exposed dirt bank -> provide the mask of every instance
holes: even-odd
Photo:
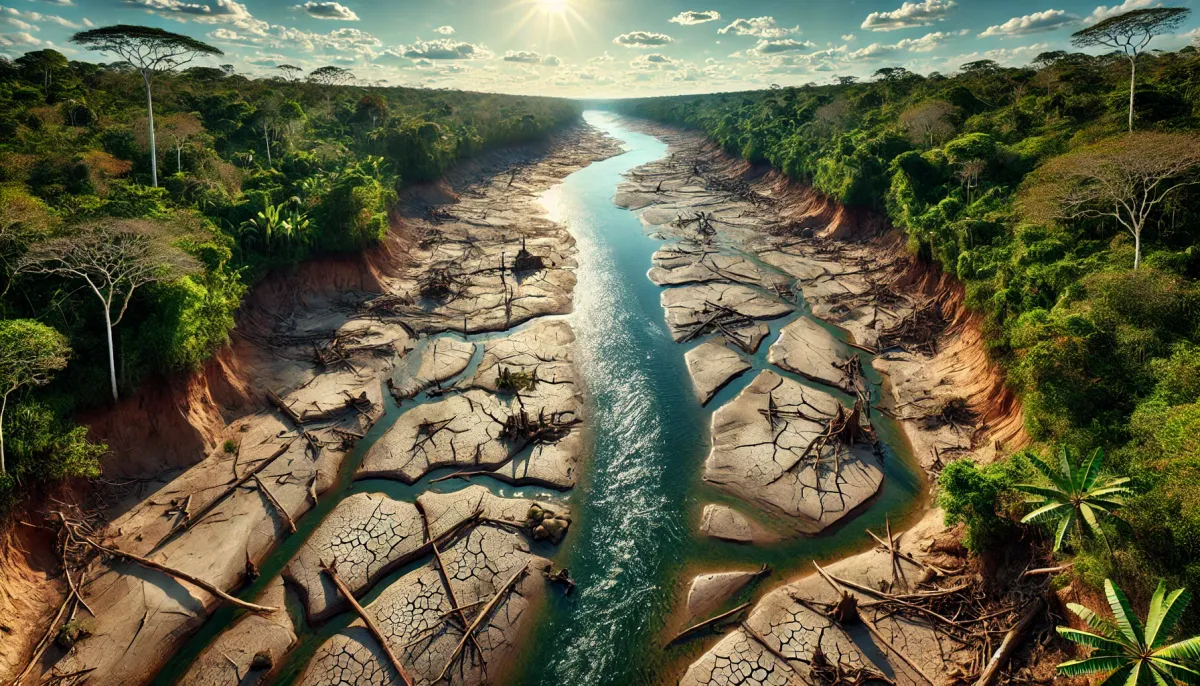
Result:
[[[571,171],[618,152],[613,142],[582,126],[559,133],[546,144],[496,151],[460,166],[437,184],[409,189],[400,200],[387,241],[362,255],[308,262],[289,274],[277,274],[257,286],[241,311],[231,345],[194,374],[147,389],[87,419],[95,435],[114,448],[105,465],[106,483],[96,494],[103,504],[92,540],[191,575],[232,593],[250,581],[265,557],[338,481],[356,442],[385,414],[385,386],[418,389],[455,380],[466,365],[443,365],[428,337],[450,332],[503,331],[539,316],[570,312],[574,242],[565,230],[547,221],[536,197]],[[443,531],[421,506],[397,509],[380,523],[371,512],[339,521],[365,531],[415,531],[424,542],[408,559],[443,551],[430,570],[446,587],[433,592],[419,570],[396,581],[368,611],[386,625],[390,607],[417,602],[431,623],[465,623],[470,615],[455,609],[492,600],[472,639],[484,651],[462,654],[455,682],[477,683],[484,658],[502,665],[528,627],[526,605],[545,592],[544,560],[529,553],[528,541],[544,535],[559,540],[570,522],[554,518],[552,511],[517,504],[522,516],[466,512],[452,531]],[[220,603],[216,597],[185,581],[134,562],[92,556],[73,576],[80,587],[80,603],[67,602],[87,633],[69,649],[51,644],[31,675],[69,675],[92,684],[145,682]],[[489,439],[532,448],[496,466],[510,478],[535,463],[547,473],[571,475],[579,454],[575,412],[552,414],[548,423],[509,421],[523,395],[495,387],[500,369],[534,378],[533,398],[544,388],[574,404],[579,390],[571,391],[570,329],[555,338],[565,352],[552,354],[515,336],[509,347],[497,340],[487,378],[468,376],[446,392],[447,401],[486,395],[495,425]],[[3,555],[0,603],[11,631],[0,642],[0,665],[22,665],[66,594],[54,556]],[[239,642],[234,668],[242,675],[274,666],[295,636],[286,613],[248,616],[220,637],[189,672],[188,682],[217,683],[229,663],[220,648]],[[409,669],[431,682],[443,665],[432,658],[458,659],[447,633],[419,666],[405,658]],[[439,444],[438,429],[428,426],[413,439],[412,452]],[[280,608],[284,586],[272,583],[258,602]],[[381,650],[360,628],[351,638],[371,654]],[[405,654],[411,636],[395,632],[388,641],[394,651]],[[438,464],[469,468],[471,455],[460,455]],[[266,660],[237,636],[248,636],[271,656]],[[353,563],[334,554],[326,564],[341,564],[348,577]],[[313,684],[328,676],[314,662]],[[372,669],[394,676],[386,659]]]

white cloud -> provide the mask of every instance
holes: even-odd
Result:
[[[709,22],[719,20],[721,17],[720,13],[714,10],[698,11],[691,10],[684,11],[668,20],[671,23],[676,23],[682,25],[695,25]]]
[[[436,39],[429,41],[419,41],[411,45],[402,46],[401,50],[403,55],[411,59],[425,58],[435,60],[449,60],[482,59],[490,58],[493,54],[486,47],[465,42],[456,41],[452,39]]]
[[[856,36],[852,33],[851,33],[841,35],[841,39],[845,42],[850,42],[855,40]]]
[[[73,6],[74,4],[72,0],[41,0],[47,4],[61,6]]]
[[[655,53],[636,56],[629,65],[636,70],[673,70],[679,68],[680,62],[661,54]]]
[[[540,53],[532,51],[517,51],[509,50],[501,59],[506,62],[528,64],[539,64],[549,66],[559,66],[563,63],[560,58],[552,54],[544,55]]]
[[[344,21],[359,21],[359,16],[349,8],[335,1],[323,1],[309,0],[302,5],[296,5],[293,9],[301,9],[311,16],[318,19]]]
[[[1154,6],[1158,6],[1162,4],[1154,0],[1126,0],[1122,4],[1110,6],[1101,5],[1096,7],[1094,11],[1085,19],[1084,23],[1091,24],[1138,9],[1142,9]]]
[[[63,27],[77,30],[83,28],[83,25],[55,15],[46,15],[33,11],[25,11],[0,5],[0,19],[4,19],[8,23],[26,31],[37,31],[41,28],[28,22],[46,22],[56,24]]]
[[[610,64],[615,61],[615,57],[614,57],[606,51],[602,55],[594,57],[588,59],[588,64],[593,65]]]
[[[0,48],[13,47],[17,48],[38,47],[48,43],[39,39],[28,32],[16,32],[18,33],[0,34]]]
[[[442,35],[451,35],[455,33],[455,29],[451,26],[447,25],[443,25],[434,29],[435,32]]]
[[[799,51],[816,47],[815,44],[809,41],[799,41],[792,39],[768,40],[764,39],[759,41],[754,48],[747,52],[757,55],[767,55]]]
[[[717,31],[721,34],[733,33],[737,35],[746,35],[764,38],[779,38],[799,32],[799,27],[786,28],[777,26],[775,17],[767,16],[748,19],[739,18],[727,26]]]
[[[921,53],[933,51],[945,44],[950,39],[966,35],[969,31],[964,29],[956,32],[931,32],[919,38],[911,39],[903,39],[893,44],[873,43],[861,49],[847,54],[847,60],[866,60],[882,58],[900,52],[910,52]]]
[[[1019,17],[1014,17],[1001,24],[991,26],[978,35],[981,37],[995,37],[1008,38],[1055,30],[1075,21],[1077,17],[1062,10],[1052,9],[1042,11]]]
[[[673,38],[665,34],[653,32],[641,31],[634,31],[629,33],[623,34],[613,39],[614,44],[632,48],[640,48],[659,47],[668,45],[674,42]]]
[[[920,2],[904,2],[901,7],[895,10],[884,12],[872,12],[862,23],[861,28],[876,31],[886,31],[923,26],[928,26],[937,21],[942,21],[951,8],[955,7],[957,3],[953,0],[924,0]]]

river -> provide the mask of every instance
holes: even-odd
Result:
[[[807,311],[800,296],[796,313],[770,323],[771,334],[751,360],[754,367],[720,391],[704,409],[695,398],[683,357],[689,346],[672,342],[660,302],[662,290],[646,277],[653,253],[664,244],[649,235],[636,213],[614,206],[611,198],[629,170],[667,155],[666,143],[624,126],[618,116],[589,110],[585,121],[624,143],[624,153],[577,170],[543,195],[542,201],[550,218],[568,227],[578,244],[578,264],[573,313],[567,317],[576,333],[576,362],[588,388],[586,420],[591,444],[578,486],[568,496],[575,520],[560,550],[538,543],[534,551],[569,569],[578,587],[569,597],[553,589],[530,645],[513,673],[499,679],[510,684],[660,684],[705,648],[703,640],[664,651],[661,636],[690,574],[770,565],[774,571],[759,591],[808,569],[810,561],[840,557],[871,545],[866,528],[881,530],[886,515],[897,529],[922,508],[924,486],[897,425],[877,414],[872,421],[886,451],[884,488],[862,511],[818,537],[798,537],[765,547],[746,547],[699,535],[700,509],[708,502],[736,502],[701,481],[712,412],[738,394],[762,368],[810,384],[767,364],[767,349],[783,326]],[[411,486],[379,479],[352,481],[364,453],[413,404],[397,407],[385,393],[386,413],[347,459],[338,484],[299,524],[299,531],[279,545],[261,565],[262,579],[240,595],[254,598],[283,567],[336,504],[355,492],[380,492],[409,502],[452,469],[435,471]],[[286,656],[274,683],[297,682],[314,650],[355,619],[349,612],[318,626],[308,626],[293,597],[288,600],[300,643]],[[158,675],[157,684],[172,684],[238,614],[226,608],[219,610]],[[536,487],[517,488],[486,479],[478,480],[499,496],[561,499],[562,495]],[[387,576],[361,599],[367,605],[390,583],[422,563],[415,562]],[[441,492],[466,487],[467,483],[453,480],[432,486]],[[466,337],[477,343],[512,331]],[[458,378],[470,378],[480,359],[476,358]],[[759,261],[759,268],[779,273]]]

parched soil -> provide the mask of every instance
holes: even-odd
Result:
[[[713,416],[712,447],[703,478],[741,503],[706,504],[699,526],[704,534],[748,545],[772,545],[753,525],[755,511],[782,517],[797,531],[815,533],[851,514],[874,494],[882,479],[863,415],[876,411],[898,420],[918,463],[933,477],[954,458],[987,462],[1026,443],[1020,407],[985,352],[979,321],[964,309],[962,285],[909,256],[898,233],[868,212],[847,210],[804,187],[730,157],[697,135],[639,122],[632,124],[670,143],[669,157],[634,170],[615,198],[616,204],[639,211],[651,234],[666,241],[648,276],[661,287],[666,317],[677,342],[704,341],[687,353],[688,366],[702,401],[749,366],[741,357],[759,346],[760,320],[793,312],[800,296],[809,310],[788,323],[770,347],[768,363],[813,383],[809,387],[765,370]],[[680,676],[681,685],[850,684],[881,675],[901,685],[972,683],[992,655],[995,640],[1038,606],[1039,582],[1012,583],[1000,595],[984,593],[958,539],[962,532],[945,528],[941,511],[932,508],[907,532],[878,532],[878,546],[768,591],[755,605],[690,634],[716,642]],[[692,580],[684,615],[689,623],[722,616],[751,570],[709,569]],[[864,362],[884,375],[882,389],[864,380]],[[824,387],[858,399],[853,408],[823,391]],[[830,331],[841,328],[845,342]]]
[[[575,244],[567,230],[545,219],[539,194],[572,171],[619,152],[616,143],[581,125],[557,134],[546,144],[497,151],[460,166],[439,183],[406,191],[394,213],[392,230],[383,245],[352,258],[318,260],[263,282],[246,301],[231,344],[195,375],[145,390],[87,419],[94,434],[114,448],[96,496],[66,511],[76,526],[69,563],[79,600],[67,595],[59,569],[15,555],[4,557],[0,597],[21,619],[8,622],[0,654],[14,676],[38,643],[44,651],[24,683],[61,676],[75,682],[135,684],[147,681],[223,601],[190,582],[185,574],[233,594],[253,580],[262,561],[322,499],[339,498],[354,446],[385,415],[389,402],[400,403],[400,420],[383,438],[394,454],[439,454],[421,468],[362,473],[414,482],[440,466],[502,480],[572,486],[580,453],[580,396],[571,351],[574,336],[564,321],[535,322],[505,338],[503,332],[542,317],[570,312]],[[549,592],[548,561],[530,552],[531,540],[561,541],[571,517],[559,504],[500,499],[474,487],[439,495],[433,490],[411,503],[365,494],[346,499],[312,532],[310,542],[284,572],[283,581],[300,593],[314,622],[348,609],[328,568],[358,596],[407,563],[423,565],[390,583],[365,610],[414,679],[429,684],[445,669],[452,683],[479,684],[488,669],[501,669],[530,628],[530,605]],[[284,605],[286,585],[274,579],[255,601],[271,610],[246,614],[217,637],[191,666],[183,682],[213,684],[261,677],[280,666],[297,637]],[[399,679],[379,644],[362,619],[318,649],[303,683]],[[472,451],[441,451],[441,438],[458,432],[435,413],[406,432],[405,416],[462,400],[485,410],[488,427],[472,445],[496,458],[479,462]],[[71,647],[40,640],[61,603],[85,631]],[[150,560],[162,569],[96,552],[92,543]],[[466,376],[478,345],[485,348],[477,372]],[[497,332],[486,341],[469,342],[464,335]],[[509,388],[500,376],[533,379]]]

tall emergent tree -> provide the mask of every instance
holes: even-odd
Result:
[[[1061,626],[1056,629],[1061,637],[1093,650],[1086,658],[1062,663],[1057,666],[1058,673],[1068,676],[1107,675],[1103,685],[1148,686],[1169,686],[1200,683],[1200,672],[1193,668],[1200,656],[1200,636],[1169,643],[1172,631],[1183,616],[1191,596],[1184,587],[1167,594],[1164,583],[1160,582],[1151,600],[1144,625],[1138,618],[1125,594],[1107,578],[1104,583],[1106,596],[1115,621],[1100,616],[1082,605],[1070,603],[1067,608],[1081,619],[1091,631],[1083,631]]]
[[[1174,32],[1190,13],[1190,9],[1175,7],[1156,7],[1136,10],[1112,17],[1072,34],[1072,44],[1078,47],[1104,46],[1122,50],[1130,61],[1131,68],[1128,116],[1128,130],[1134,131],[1134,106],[1137,58],[1155,36]]]
[[[111,388],[114,402],[118,397],[112,330],[121,322],[136,289],[149,284],[170,281],[200,271],[201,265],[192,257],[173,245],[174,236],[160,223],[142,219],[108,219],[81,226],[74,234],[34,244],[18,263],[18,273],[52,275],[83,281],[104,306]]]
[[[70,350],[64,337],[54,329],[34,320],[26,319],[0,320],[0,404],[0,474],[6,473],[3,422],[9,396],[22,387],[42,385],[50,381],[53,373],[65,367]]]
[[[151,78],[156,72],[170,71],[190,62],[200,55],[223,55],[222,50],[184,35],[168,32],[158,28],[128,25],[115,25],[76,33],[70,40],[91,50],[118,55],[140,72],[144,83],[147,107],[152,177],[152,185],[157,186],[157,161],[151,88]]]
[[[1083,147],[1051,160],[1041,167],[1022,193],[1021,203],[1023,212],[1032,219],[1043,221],[1086,218],[1112,218],[1135,239],[1134,270],[1140,265],[1142,234],[1152,214],[1174,192],[1184,186],[1200,183],[1195,171],[1200,168],[1200,136],[1182,133],[1135,132]]]

